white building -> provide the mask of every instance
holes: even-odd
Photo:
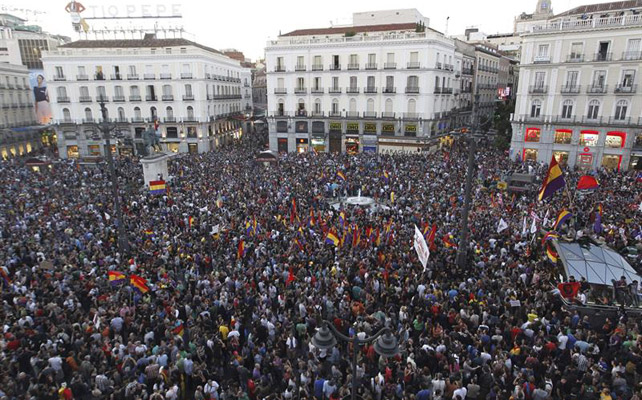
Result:
[[[513,135],[511,147],[511,157],[549,162],[553,155],[562,162],[583,168],[598,168],[625,169],[639,166],[642,156],[642,98],[639,94],[638,78],[642,61],[642,0],[608,3],[578,7],[533,26],[531,32],[524,33],[519,85],[515,114],[513,118]]]
[[[301,29],[282,35],[276,40],[269,41],[266,48],[267,81],[270,148],[281,152],[307,151],[312,146],[318,151],[343,152],[377,151],[384,152],[416,152],[428,144],[425,139],[431,135],[454,128],[453,109],[457,107],[456,96],[460,84],[455,75],[461,75],[461,57],[456,58],[454,41],[428,27],[428,21],[416,9],[354,13],[352,25],[319,29]]]
[[[37,131],[29,128],[37,125],[32,94],[29,86],[28,71],[26,66],[0,63],[0,158],[6,158],[11,155],[16,156],[28,153],[40,146],[40,135]]]
[[[122,154],[139,153],[143,150],[142,132],[158,121],[162,142],[165,149],[174,152],[206,152],[242,133],[240,119],[251,98],[251,83],[248,70],[241,67],[239,62],[223,55],[218,51],[184,39],[158,39],[149,34],[143,40],[87,40],[70,43],[42,55],[51,99],[51,105],[56,127],[60,158],[102,155],[103,142],[94,125],[101,117],[99,100],[104,98],[108,111],[108,117],[117,123],[117,130],[124,134],[125,139],[118,149]]]

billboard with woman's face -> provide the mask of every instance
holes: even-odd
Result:
[[[30,70],[29,76],[33,94],[35,101],[35,109],[37,121],[40,124],[49,124],[52,118],[52,114],[50,106],[49,96],[43,70]]]

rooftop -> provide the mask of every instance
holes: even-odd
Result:
[[[635,8],[642,8],[642,0],[629,0],[625,1],[621,1],[606,3],[595,4],[579,6],[554,16],[554,18],[566,16],[608,12],[612,11],[629,10]]]
[[[62,45],[61,48],[81,49],[85,49],[89,48],[93,49],[108,48],[164,48],[169,47],[192,46],[217,54],[224,54],[217,50],[183,38],[167,39],[160,39],[152,37],[147,37],[143,39],[126,39],[104,40],[81,40]]]
[[[296,30],[280,36],[283,37],[302,36],[325,35],[342,35],[354,32],[355,34],[360,33],[376,32],[395,31],[402,31],[415,30],[417,26],[415,23],[401,23],[397,24],[385,24],[375,25],[353,26],[347,26],[324,28],[306,29]],[[426,29],[430,29],[427,26]]]

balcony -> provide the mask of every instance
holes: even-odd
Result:
[[[640,51],[635,51],[631,52],[623,52],[622,55],[622,61],[635,61],[642,60],[642,52]]]
[[[193,79],[193,74],[191,73],[181,73],[181,79]]]
[[[300,72],[306,72],[307,68],[306,69],[306,65],[295,65],[295,71]]]
[[[364,93],[367,94],[373,94],[377,93],[377,88],[375,87],[365,87],[364,89]]]
[[[101,103],[101,102],[105,102],[105,103],[109,102],[109,98],[105,95],[100,95],[96,96],[96,102]]]
[[[340,94],[342,91],[342,89],[337,87],[331,87],[333,88],[329,88],[328,92],[331,94]]]
[[[533,63],[536,64],[547,64],[551,62],[551,60],[550,56],[546,55],[542,56],[535,56],[533,60]]]
[[[306,110],[297,110],[295,113],[295,117],[307,117],[308,114]]]
[[[589,85],[591,86],[587,86],[587,94],[606,94],[608,90],[608,85]]]
[[[312,94],[323,94],[324,92],[324,88],[312,88],[311,91]]]
[[[111,80],[122,80],[122,76],[119,74],[112,74],[111,76]]]
[[[151,73],[145,73],[143,76],[144,80],[152,80],[156,79],[156,78],[155,74]]]
[[[64,118],[66,119],[58,120],[57,119],[57,124],[62,125],[75,125],[75,121],[73,119],[69,118]]]
[[[419,113],[404,113],[403,116],[404,119],[409,120],[414,120],[419,119]]]
[[[193,101],[194,99],[194,95],[183,95],[183,101]]]
[[[162,95],[162,101],[174,101],[174,96],[172,95]]]
[[[544,120],[544,115],[537,115],[533,116],[529,114],[525,114],[523,115],[515,116],[515,117],[514,121],[525,122],[543,122]]]
[[[337,71],[341,70],[341,65],[339,64],[333,64],[329,65],[329,70],[332,71]]]
[[[172,75],[169,73],[161,73],[160,75],[160,79],[163,80],[168,80],[172,79]]]
[[[312,71],[323,71],[323,65],[321,64],[313,64],[312,67]]]
[[[164,120],[165,123],[176,123],[177,121],[176,117],[165,117]]]
[[[444,64],[444,70],[453,71],[454,71],[454,66],[450,64]]]
[[[146,97],[146,101],[158,101],[158,100],[157,96],[153,95],[147,95]]]
[[[56,75],[53,77],[54,81],[66,81],[66,77],[63,75]]]
[[[593,61],[596,62],[603,62],[612,61],[612,53],[596,53],[595,55],[594,53]]]
[[[275,88],[274,91],[274,93],[280,95],[287,94],[287,89],[285,88]]]
[[[59,96],[58,98],[57,96],[57,103],[70,103],[70,98],[68,97],[63,96]]]
[[[365,70],[377,70],[378,66],[377,63],[369,63],[365,64]]]
[[[137,74],[128,74],[127,77],[128,80],[139,80],[139,75]]]
[[[635,94],[637,90],[637,84],[619,84],[617,85],[616,85],[614,93],[619,94]]]
[[[565,94],[579,94],[581,90],[581,86],[579,85],[567,85],[569,84],[562,86],[560,90],[560,93]]]
[[[311,117],[324,117],[324,112],[322,111],[311,111],[310,114]]]
[[[420,69],[421,67],[421,63],[419,62],[408,62],[407,65],[407,69]]]
[[[566,123],[566,124],[579,122],[579,118],[577,116],[573,116],[555,115],[550,118],[550,122],[553,123]]]
[[[377,113],[373,111],[365,111],[363,114],[363,118],[368,119],[376,119],[377,117]]]
[[[277,110],[275,114],[273,114],[273,117],[277,119],[286,119],[290,117],[290,113],[282,110]]]
[[[462,75],[471,75],[471,77],[474,73],[473,68],[463,68],[462,71]]]
[[[359,118],[360,115],[358,111],[347,111],[346,113],[346,117],[349,118]]]
[[[534,94],[546,94],[548,91],[548,86],[544,85],[533,85],[529,87],[529,93]]]
[[[125,117],[116,117],[118,118],[114,118],[113,122],[121,124],[128,123],[128,119]]]
[[[360,66],[357,62],[357,64],[354,64],[350,63],[349,65],[348,63],[347,69],[350,70],[359,70]]]
[[[129,97],[129,101],[132,102],[140,102],[142,100],[140,95],[133,95]]]
[[[619,118],[613,117],[609,117],[609,119],[608,123],[612,125],[630,125],[631,123],[631,118],[629,117]]]
[[[338,118],[340,118],[342,115],[342,113],[343,112],[334,110],[329,112],[329,117]]]
[[[435,67],[436,69],[440,69],[441,71],[442,67],[443,67],[441,62],[436,62]]]
[[[98,73],[94,75],[94,80],[98,80],[100,81],[105,80],[105,78],[103,74],[102,73]]]
[[[135,117],[131,118],[131,122],[134,123],[144,123],[145,121],[143,117],[137,116],[139,117]]]
[[[295,88],[294,91],[295,94],[307,94],[307,88],[301,87],[297,87],[299,88]]]
[[[382,89],[382,93],[385,94],[395,94],[396,92],[396,87],[383,87]]]
[[[278,65],[274,68],[274,72],[286,72],[285,67],[280,65]]]
[[[125,96],[114,96],[113,98],[113,102],[125,102],[126,100]]]
[[[388,70],[395,69],[397,68],[397,64],[393,62],[386,62],[388,63],[384,63],[384,69]]]
[[[346,93],[351,94],[356,94],[360,93],[360,89],[356,87],[350,87],[346,88]]]
[[[419,94],[420,90],[420,87],[408,86],[405,91],[407,95],[408,94]]]
[[[199,122],[197,118],[195,116],[191,115],[184,118],[183,118],[182,122],[189,123],[194,123]]]
[[[580,63],[584,62],[584,54],[571,54],[567,56],[566,62],[569,63]]]
[[[86,74],[80,74],[76,75],[76,80],[79,81],[87,81],[89,80],[89,76]]]
[[[382,119],[395,119],[395,113],[393,112],[383,112],[381,116]]]
[[[82,119],[82,123],[87,124],[93,123],[95,122],[94,118],[90,117],[88,118],[84,118]]]

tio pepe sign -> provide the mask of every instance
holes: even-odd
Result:
[[[102,5],[86,6],[89,11],[90,18],[125,18],[148,17],[181,17],[181,4],[127,4],[125,5]]]

